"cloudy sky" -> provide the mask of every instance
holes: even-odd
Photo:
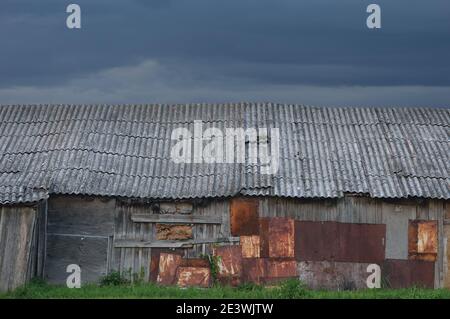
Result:
[[[384,106],[429,106],[450,107],[450,0],[177,0],[0,0],[0,104],[33,103],[163,103],[265,101],[321,105]],[[82,30],[69,30],[66,26],[66,6],[71,3],[80,4],[82,11]],[[382,11],[382,30],[369,30],[366,25],[366,8],[371,3],[380,4]]]

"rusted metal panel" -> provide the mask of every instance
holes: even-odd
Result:
[[[385,257],[385,244],[386,226],[382,224],[361,224],[330,222],[295,221],[295,255],[297,260],[302,261],[329,261],[352,262],[362,263],[379,262],[383,261]]]
[[[265,260],[262,258],[244,258],[242,261],[243,265],[242,280],[244,282],[249,282],[257,284],[262,284],[264,280],[266,273],[266,269]]]
[[[206,267],[206,268],[210,267],[209,261],[205,258],[186,258],[182,260],[182,262],[181,266],[184,267]]]
[[[382,270],[382,281],[391,288],[403,288],[415,286],[427,288],[434,288],[434,280],[435,264],[434,262],[417,260],[387,260],[383,263]]]
[[[295,256],[295,248],[294,250],[295,239],[294,220],[289,218],[274,217],[274,218],[260,218],[261,257],[274,257],[272,258],[283,257],[287,258]]]
[[[258,236],[241,236],[240,239],[240,244],[242,248],[242,257],[245,258],[256,258],[260,257],[260,237]]]
[[[331,262],[327,261],[311,262],[305,261],[307,262],[299,262],[298,267],[299,279],[306,284],[309,288],[314,289],[346,290],[361,289],[367,288],[366,281],[368,276],[367,269],[368,263]]]
[[[276,278],[290,278],[298,276],[297,266],[297,262],[293,259],[269,258],[265,258],[265,264],[266,270],[265,277],[269,279]]]
[[[260,243],[260,256],[263,257],[269,257],[269,245],[270,241],[269,232],[269,224],[270,218],[260,218],[259,223]]]
[[[161,224],[156,224],[156,236],[157,240],[185,240],[193,238],[192,231],[192,225],[183,225]]]
[[[159,270],[157,279],[157,283],[164,285],[171,285],[175,283],[177,268],[181,265],[182,261],[182,257],[178,254],[168,253],[161,253],[159,260]]]
[[[269,257],[295,257],[294,248],[294,240],[295,236],[294,227],[294,220],[289,218],[271,218],[269,224]]]
[[[237,277],[241,276],[242,272],[242,253],[240,245],[228,245],[214,248],[214,255],[219,257],[218,266],[219,266],[219,270],[218,277]]]
[[[211,276],[210,269],[206,267],[178,267],[176,276],[177,280],[177,285],[181,287],[201,287],[206,288],[210,286]]]
[[[259,234],[258,221],[258,201],[255,199],[239,198],[235,198],[231,200],[230,211],[231,234],[234,236],[244,236],[257,235]]]
[[[409,258],[413,260],[436,261],[438,249],[438,230],[437,221],[428,221],[412,220],[409,224],[408,237]]]

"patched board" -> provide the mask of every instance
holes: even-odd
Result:
[[[385,258],[385,247],[386,225],[380,224],[361,224],[329,222],[295,221],[295,256],[298,261],[331,261],[369,263],[381,263]]]
[[[234,236],[246,236],[257,235],[259,234],[258,219],[258,201],[254,199],[240,198],[236,198],[231,200],[230,212],[231,234]]]
[[[428,288],[434,288],[434,262],[417,260],[387,260],[383,263],[382,270],[382,281],[390,288],[405,288],[414,286]]]

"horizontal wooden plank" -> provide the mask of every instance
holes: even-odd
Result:
[[[133,222],[148,223],[160,223],[183,224],[221,224],[223,220],[219,217],[209,216],[184,215],[155,214],[132,214],[131,218]]]
[[[444,222],[445,225],[450,225],[450,219],[445,219]]]
[[[239,237],[229,237],[225,238],[221,238],[201,239],[181,241],[150,241],[128,240],[114,240],[114,248],[178,248],[191,247],[195,245],[214,243],[230,243],[239,242]]]

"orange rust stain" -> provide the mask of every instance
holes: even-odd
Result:
[[[178,267],[177,272],[177,285],[181,287],[202,287],[207,288],[210,284],[210,277],[211,279],[210,269],[206,267]]]
[[[182,262],[182,258],[180,255],[176,254],[165,253],[161,253],[159,261],[159,271],[157,279],[157,283],[164,285],[169,285],[174,284],[177,270],[178,266],[180,266]]]
[[[240,238],[240,242],[242,249],[242,257],[245,258],[256,258],[260,257],[260,237],[258,236],[241,236]]]
[[[271,278],[282,278],[297,277],[298,273],[297,268],[297,264],[295,260],[283,260],[275,259],[269,258],[271,259],[266,259],[266,277]]]
[[[254,199],[236,198],[231,201],[230,210],[231,235],[235,236],[244,236],[257,235],[259,234],[258,221],[258,201]]]
[[[408,234],[409,236],[408,240],[409,256],[410,259],[415,260],[434,261],[437,259],[438,247],[438,240],[437,221],[410,221]]]
[[[217,247],[214,250],[214,255],[219,257],[218,263],[219,273],[218,275],[223,277],[236,276],[240,276],[242,271],[242,253],[240,245],[229,245],[225,246]]]
[[[294,220],[289,218],[272,218],[269,220],[268,243],[268,252],[269,257],[295,257],[294,244],[295,231],[294,228]]]

